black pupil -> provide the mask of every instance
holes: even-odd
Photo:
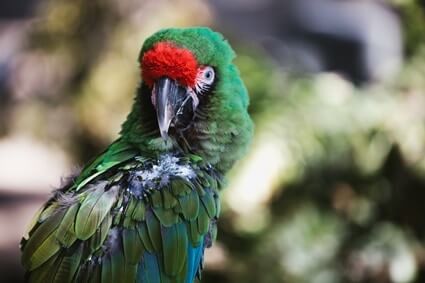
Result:
[[[205,75],[206,78],[209,79],[210,79],[212,74],[211,75],[211,71],[207,71]]]

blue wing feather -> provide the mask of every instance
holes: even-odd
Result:
[[[137,282],[146,283],[162,283],[160,274],[161,274],[159,266],[158,257],[154,254],[148,252],[144,252],[142,260],[140,264],[139,263],[137,278],[138,278]]]
[[[185,282],[186,283],[193,283],[201,262],[202,255],[204,251],[203,240],[202,240],[200,245],[197,247],[192,247],[189,243],[188,254],[188,261],[187,276]]]
[[[161,270],[160,257],[152,253],[144,252],[143,257],[138,267],[137,282],[142,283],[171,283],[172,281]],[[188,263],[186,275],[184,283],[193,283],[200,265],[201,258],[204,251],[204,245],[200,244],[197,248],[189,244],[187,258]]]

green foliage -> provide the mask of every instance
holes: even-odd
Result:
[[[425,24],[424,26],[425,18],[425,9],[424,4],[420,4],[420,0],[392,0],[400,12],[402,19],[402,23],[403,27],[406,52],[408,55],[412,55],[416,52],[418,47],[419,47],[425,43]]]

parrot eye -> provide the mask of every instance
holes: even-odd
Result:
[[[208,84],[212,84],[215,78],[215,73],[213,68],[209,66],[205,67],[202,72],[204,82]]]
[[[203,93],[209,90],[213,83],[214,83],[215,77],[215,73],[214,69],[210,66],[207,66],[199,70],[196,82],[196,84],[195,88],[197,93]]]

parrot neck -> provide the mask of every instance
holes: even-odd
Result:
[[[231,168],[233,164],[245,151],[252,132],[252,126],[251,121],[248,116],[230,115],[236,121],[230,121],[225,117],[216,111],[212,111],[204,117],[195,119],[187,130],[179,134],[173,135],[167,140],[163,140],[160,135],[157,124],[155,111],[151,104],[149,90],[146,86],[142,85],[139,89],[132,111],[128,116],[122,127],[121,133],[122,141],[132,144],[145,154],[155,156],[157,156],[168,153],[194,154],[202,158],[205,163],[214,167],[219,173],[224,174]],[[235,129],[227,126],[226,123],[230,123],[238,126],[239,135]]]

